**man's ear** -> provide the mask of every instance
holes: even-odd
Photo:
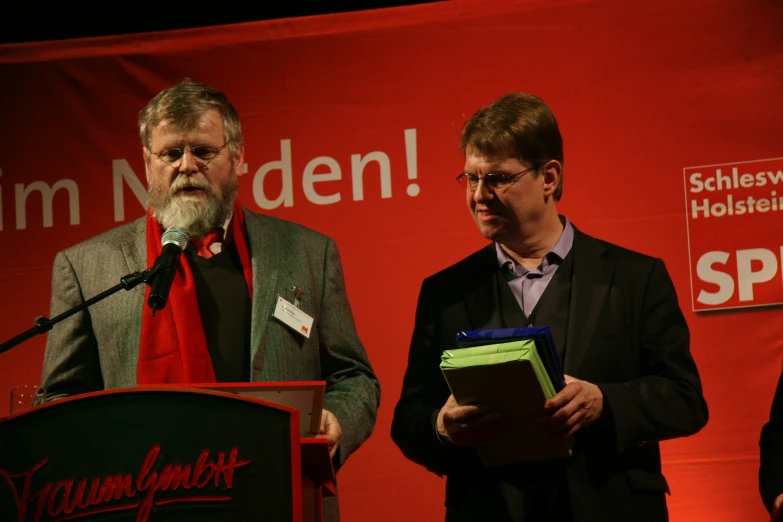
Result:
[[[233,160],[234,164],[233,163],[234,172],[237,177],[241,176],[243,172],[244,162],[244,152],[245,150],[243,145],[237,151],[235,156]]]
[[[548,197],[553,195],[560,181],[562,174],[562,164],[556,160],[550,160],[542,165],[541,170],[543,178],[543,184],[544,196]]]

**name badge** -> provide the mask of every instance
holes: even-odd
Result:
[[[273,316],[288,326],[295,331],[308,339],[310,336],[313,320],[309,315],[278,294],[277,301]]]

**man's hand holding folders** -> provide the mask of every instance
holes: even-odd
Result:
[[[461,446],[474,446],[483,463],[488,466],[570,457],[573,440],[571,434],[601,413],[594,408],[600,405],[600,390],[597,399],[592,385],[576,380],[566,383],[550,338],[537,347],[536,340],[542,341],[548,332],[536,329],[533,336],[524,335],[531,330],[517,330],[512,337],[491,337],[468,340],[457,348],[444,351],[441,358],[441,370],[452,394],[437,414],[436,424],[437,436],[442,440]]]
[[[461,446],[476,446],[492,440],[500,435],[502,428],[501,417],[499,413],[491,411],[489,407],[482,405],[468,405],[460,406],[451,394],[447,401],[440,411],[437,418],[437,431],[442,440],[448,441]]]
[[[566,386],[560,392],[545,403],[544,410],[547,414],[544,421],[554,437],[563,438],[573,435],[580,429],[588,427],[599,420],[603,411],[603,395],[599,387],[591,383],[565,375]]]
[[[597,385],[565,375],[566,387],[544,404],[545,415],[541,421],[548,427],[553,438],[565,438],[574,434],[579,430],[590,426],[599,420],[603,411],[603,394]],[[442,439],[461,446],[476,446],[490,441],[499,436],[502,430],[502,419],[499,413],[493,411],[485,405],[470,405],[460,406],[451,394],[438,414],[437,423],[438,434]]]

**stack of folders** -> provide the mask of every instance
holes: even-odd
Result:
[[[500,436],[478,447],[477,451],[484,464],[490,466],[555,459],[571,456],[572,438],[553,439],[541,421],[544,417],[544,403],[563,387],[562,372],[548,329],[540,329],[514,329],[462,332],[457,336],[460,348],[443,351],[440,367],[452,393],[459,405],[482,404],[501,415],[503,430]],[[546,340],[537,344],[535,336]],[[540,355],[542,351],[546,356],[546,363]]]
[[[564,374],[558,353],[550,329],[546,327],[530,327],[523,328],[510,328],[462,331],[457,334],[456,339],[458,347],[465,348],[488,344],[495,344],[518,340],[530,340],[534,341],[538,355],[557,393],[565,386]]]

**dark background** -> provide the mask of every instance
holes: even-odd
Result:
[[[67,8],[22,0],[9,0],[13,4],[0,7],[0,44],[56,40],[189,28],[343,12],[396,7],[406,5],[429,3],[424,1],[394,1],[372,0],[361,2],[310,0],[283,0],[279,2],[262,1],[248,4],[240,8],[222,2],[165,4],[154,2],[135,2],[131,5],[117,2],[109,6],[95,2],[94,6],[69,4]]]

